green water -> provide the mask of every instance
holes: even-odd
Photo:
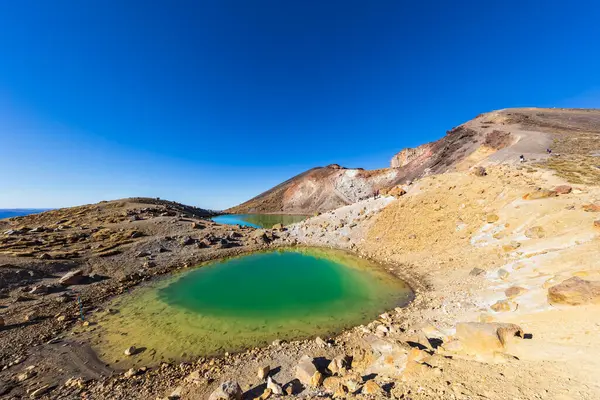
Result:
[[[212,220],[218,223],[232,225],[250,226],[256,228],[271,228],[276,224],[288,225],[302,221],[307,218],[307,216],[299,215],[275,214],[224,214],[212,218]]]
[[[295,249],[260,253],[211,263],[140,289],[116,301],[111,307],[120,310],[115,314],[108,314],[99,319],[95,335],[94,344],[99,354],[106,362],[117,365],[129,362],[123,360],[122,351],[130,345],[147,348],[144,352],[135,357],[136,361],[152,364],[165,360],[177,360],[188,357],[219,354],[265,345],[276,339],[288,340],[336,334],[346,328],[369,322],[383,311],[406,304],[412,293],[403,282],[390,275],[378,266],[344,252],[318,249]]]

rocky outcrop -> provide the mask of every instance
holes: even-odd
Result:
[[[428,144],[422,145],[415,148],[408,148],[404,149],[392,157],[390,164],[391,168],[401,168],[414,161],[418,159],[423,159],[431,156],[432,152],[433,144],[429,142]]]
[[[559,125],[561,129],[574,129],[572,116],[580,117],[581,110],[561,110],[558,116],[554,109],[545,116],[542,109],[507,109],[484,114],[450,130],[441,139],[413,148],[406,148],[393,156],[389,168],[370,171],[359,168],[345,168],[337,164],[314,168],[298,175],[251,199],[226,211],[233,213],[267,213],[280,212],[310,214],[328,211],[373,195],[378,190],[389,188],[433,174],[438,174],[454,170],[465,171],[470,169],[480,176],[485,176],[485,171],[480,164],[507,162],[517,162],[521,153],[525,153],[527,159],[547,157],[546,150],[552,143],[547,131]]]

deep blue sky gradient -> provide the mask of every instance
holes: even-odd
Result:
[[[390,157],[399,150],[439,138],[447,130],[483,112],[508,107],[535,106],[600,107],[600,3],[592,1],[504,1],[500,2],[442,1],[282,1],[278,0],[144,1],[66,1],[0,0],[0,207],[59,207],[129,196],[158,196],[210,208],[223,208],[240,202],[306,169],[331,163],[369,168],[387,167]]]

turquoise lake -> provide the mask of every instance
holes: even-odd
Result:
[[[218,216],[212,218],[213,221],[221,224],[234,225],[248,226],[256,228],[271,228],[276,224],[280,223],[285,226],[302,221],[309,217],[302,215],[274,214],[227,214]]]

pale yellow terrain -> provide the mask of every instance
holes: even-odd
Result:
[[[539,188],[550,189],[564,182],[546,170],[500,165],[487,168],[488,176],[479,177],[466,173],[450,173],[428,177],[409,187],[407,194],[391,204],[379,214],[359,249],[367,256],[403,266],[405,276],[413,273],[429,286],[416,297],[421,307],[415,307],[407,316],[412,323],[431,324],[451,337],[458,321],[498,321],[518,324],[532,338],[514,343],[507,352],[519,360],[508,362],[503,368],[542,378],[521,383],[528,394],[518,398],[528,398],[537,391],[539,398],[559,398],[563,399],[600,398],[600,385],[595,377],[600,368],[600,307],[596,305],[566,306],[551,306],[547,300],[548,288],[574,276],[589,280],[600,280],[600,229],[594,227],[594,221],[600,218],[600,214],[583,210],[582,206],[600,199],[599,187],[573,185],[573,193],[533,200],[524,200],[523,196]],[[524,288],[524,293],[509,300],[505,311],[496,312],[490,307],[498,301],[508,300],[504,290],[514,286]],[[472,374],[460,373],[465,385],[480,380],[489,364],[471,365]],[[530,239],[526,234],[531,227],[542,227],[543,237]],[[479,276],[470,276],[472,268],[480,268],[486,271]],[[459,371],[461,366],[449,362],[447,367]],[[488,398],[504,398],[488,393]]]

